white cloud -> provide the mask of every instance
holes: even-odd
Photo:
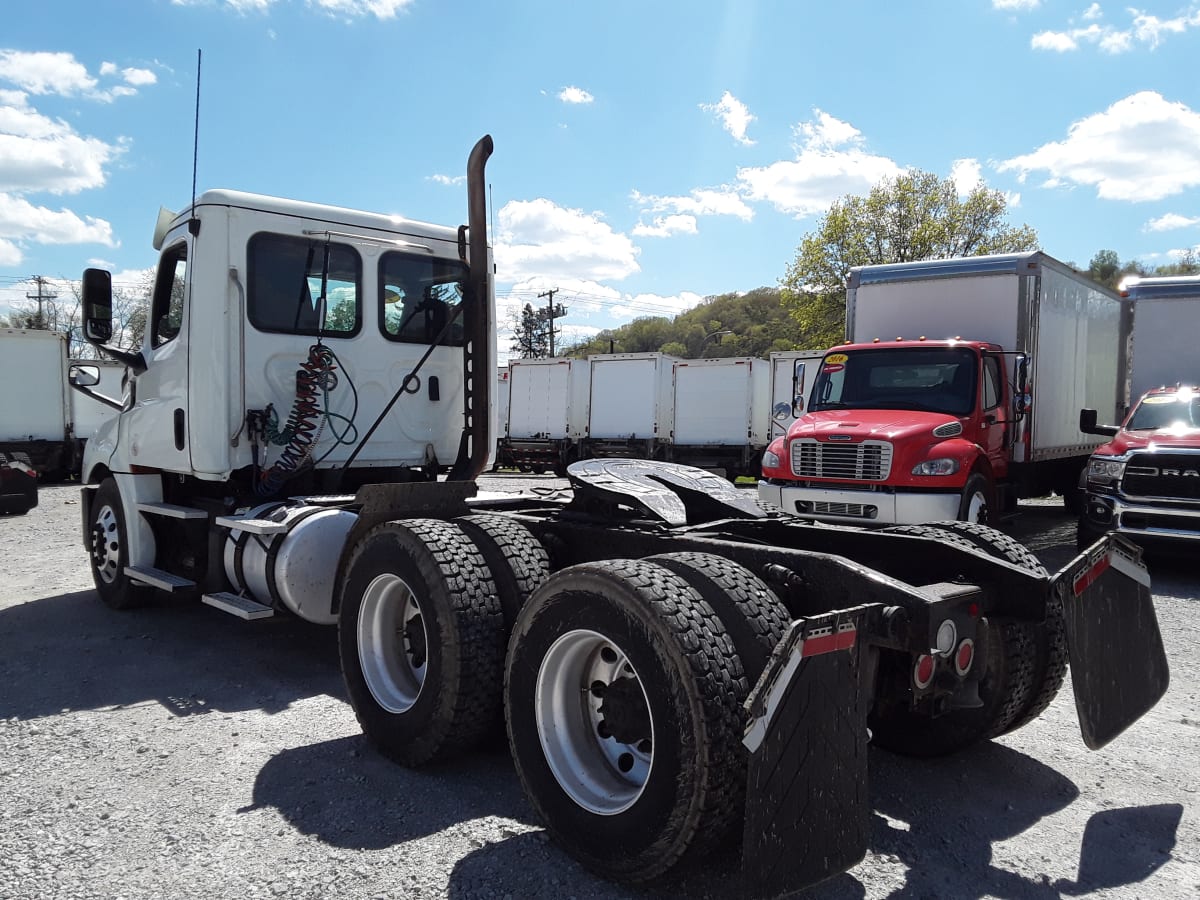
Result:
[[[737,192],[731,188],[724,186],[718,189],[693,189],[688,196],[668,196],[646,195],[634,190],[630,197],[640,208],[641,219],[632,232],[636,237],[665,237],[680,233],[693,234],[698,233],[698,216],[731,215],[748,222],[753,218],[754,212]],[[649,224],[643,218],[647,216],[652,217]]]
[[[11,241],[0,238],[0,266],[17,266],[23,261],[23,255],[19,248]]]
[[[96,80],[88,74],[86,67],[77,61],[70,52],[30,52],[11,50],[0,50],[0,79],[16,85],[23,90],[33,95],[57,94],[70,96],[90,92],[96,85]]]
[[[181,6],[195,6],[222,5],[242,14],[253,12],[261,13],[268,11],[277,0],[171,0],[172,5]]]
[[[48,118],[27,105],[26,96],[19,91],[0,91],[0,192],[28,192],[72,193],[104,185],[106,177],[104,167],[123,152],[123,145],[108,144],[98,139],[79,135],[65,122]]]
[[[970,158],[956,159],[952,165],[950,177],[954,184],[961,198],[970,194],[974,189],[982,184],[982,172],[980,163],[976,159]]]
[[[1100,198],[1131,201],[1160,200],[1200,184],[1200,114],[1181,103],[1169,102],[1156,92],[1144,91],[1122,99],[1105,110],[1071,124],[1066,140],[1046,144],[1033,152],[1004,161],[998,167],[999,171],[1017,171],[1022,181],[1033,171],[1045,171],[1049,177],[1048,186],[1059,184],[1094,185]]]
[[[137,68],[126,68],[120,71],[127,84],[140,87],[157,83],[157,75],[152,71],[147,69]]]
[[[647,293],[625,296],[622,302],[614,306],[611,311],[614,316],[631,319],[641,316],[651,315],[673,317],[700,304],[705,298],[700,295],[686,291],[672,296],[665,296]]]
[[[114,245],[111,225],[106,221],[90,217],[81,218],[69,210],[52,210],[31,204],[21,197],[0,193],[0,238],[11,239],[25,239],[47,244],[99,243],[110,247]]]
[[[657,216],[653,218],[652,225],[641,222],[637,223],[632,230],[633,235],[639,237],[668,237],[674,234],[698,234],[696,217],[691,215],[676,214],[667,216]]]
[[[992,0],[993,8],[1001,10],[1018,10],[1023,11],[1036,9],[1040,4],[1040,0]]]
[[[1099,3],[1094,3],[1081,14],[1081,20],[1091,23],[1083,27],[1070,27],[1060,30],[1049,30],[1036,33],[1031,40],[1031,47],[1036,50],[1067,52],[1077,50],[1083,44],[1092,44],[1107,54],[1120,54],[1132,50],[1136,44],[1151,50],[1155,49],[1169,36],[1181,35],[1191,29],[1200,27],[1200,4],[1193,1],[1187,10],[1172,18],[1163,19],[1134,8],[1124,10],[1130,17],[1128,27],[1120,28],[1110,24],[1096,24],[1102,15]]]
[[[440,174],[434,174],[427,179],[441,185],[450,186],[456,186],[465,183],[466,179],[466,175],[451,176]]]
[[[636,259],[639,251],[628,236],[615,231],[598,215],[561,207],[546,198],[529,201],[510,201],[500,210],[495,250],[499,278],[507,283],[540,276],[553,279],[573,278],[600,281],[620,280],[641,270]]]
[[[889,158],[869,154],[863,147],[864,141],[856,128],[817,109],[814,120],[795,127],[795,159],[780,161],[764,167],[740,168],[737,173],[745,197],[769,202],[781,211],[800,218],[825,211],[835,199],[848,194],[862,194],[884,179],[897,177],[903,170]]]
[[[594,100],[593,95],[581,88],[574,86],[567,86],[556,96],[559,100],[565,103],[578,105],[583,104],[591,104]]]
[[[749,146],[756,142],[749,138],[746,133],[748,127],[756,118],[741,101],[734,97],[729,91],[725,91],[717,104],[701,104],[700,109],[711,113],[722,122],[722,126],[737,142]]]
[[[416,0],[304,0],[304,5],[335,17],[350,19],[373,17],[379,20],[392,19]],[[242,15],[254,13],[262,14],[268,12],[280,0],[171,0],[172,4],[178,6],[201,6],[220,5]]]
[[[1168,213],[1158,218],[1148,221],[1144,227],[1144,231],[1155,232],[1160,232],[1185,228],[1200,225],[1200,217],[1188,217],[1173,213]]]

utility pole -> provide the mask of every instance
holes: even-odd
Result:
[[[554,304],[553,300],[554,294],[558,292],[559,288],[553,288],[538,294],[538,298],[548,297],[548,306],[546,312],[542,314],[546,318],[549,336],[549,356],[554,358],[554,319],[565,316],[567,311],[565,307],[561,304]]]
[[[44,301],[51,301],[57,298],[57,293],[46,289],[47,281],[45,277],[39,275],[32,277],[37,286],[37,294],[29,293],[26,294],[27,299],[36,300],[38,304],[38,310],[36,322],[36,329],[44,329],[47,327],[43,310],[43,305]]]

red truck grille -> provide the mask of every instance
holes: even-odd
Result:
[[[1130,496],[1200,500],[1200,454],[1168,453],[1134,454],[1128,461],[1122,483],[1124,493]]]
[[[867,441],[859,443],[844,443],[822,442],[814,439],[804,438],[791,442],[791,465],[794,475],[803,478],[823,478],[858,481],[883,481],[890,473],[892,447],[891,443],[880,441]]]

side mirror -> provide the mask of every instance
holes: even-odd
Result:
[[[1079,417],[1079,430],[1086,434],[1090,434],[1106,436],[1112,436],[1118,433],[1119,427],[1115,425],[1097,425],[1097,411],[1093,409],[1081,409]]]
[[[798,418],[803,414],[804,410],[805,373],[806,365],[805,361],[801,360],[797,360],[794,365],[793,382],[793,391],[792,416]]]
[[[100,384],[100,375],[98,366],[88,365],[72,364],[69,369],[68,376],[69,382],[72,386],[83,387],[92,387]]]
[[[85,340],[95,345],[105,344],[112,339],[112,293],[111,274],[106,270],[89,268],[84,271],[82,282],[82,298]]]

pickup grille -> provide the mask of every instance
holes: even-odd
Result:
[[[887,478],[890,472],[892,453],[892,444],[881,441],[867,441],[859,443],[844,443],[822,442],[808,438],[795,440],[791,446],[791,466],[794,474],[801,478],[824,478],[859,481],[881,481]]]
[[[1131,496],[1153,498],[1200,499],[1200,453],[1191,454],[1173,453],[1155,453],[1151,454],[1135,454],[1128,460],[1122,484],[1124,493]]]

